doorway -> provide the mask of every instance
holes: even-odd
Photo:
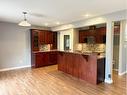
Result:
[[[70,48],[70,35],[64,35],[64,50],[69,50]]]
[[[119,61],[120,57],[119,59],[120,55],[119,57],[120,53],[119,55],[120,49],[120,21],[116,21],[114,22],[113,31],[114,29],[113,34],[113,75],[115,73],[117,76],[119,72]]]
[[[115,23],[114,21],[114,27],[113,31],[114,29],[113,34],[113,72],[117,73],[118,75],[119,65],[119,57],[120,43],[120,21],[116,21]]]

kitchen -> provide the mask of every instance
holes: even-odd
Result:
[[[36,67],[34,68],[40,67],[58,64],[58,70],[62,71],[80,79],[82,79],[89,82],[93,84],[97,84],[101,82],[104,82],[105,76],[105,53],[106,33],[106,24],[98,24],[100,25],[89,26],[91,27],[86,27],[75,29],[72,31],[71,35],[68,35],[69,32],[66,34],[63,30],[62,33],[49,31],[33,29],[31,29],[31,42],[32,50],[31,48],[32,60],[32,67]],[[62,49],[58,49],[57,46],[57,45],[60,39],[61,41],[60,46],[63,46]],[[73,43],[70,42],[74,41],[73,42]],[[59,38],[62,37],[64,38]],[[73,34],[73,38],[72,36]],[[72,48],[71,46],[72,44]]]
[[[0,3],[0,95],[126,95],[127,91],[127,37],[127,19],[126,15],[127,11],[126,4],[125,0],[118,0],[116,3],[116,0],[109,1],[97,0],[87,1],[89,0],[13,0],[13,2],[10,0],[1,0]]]

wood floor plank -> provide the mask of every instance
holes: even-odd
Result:
[[[0,72],[0,95],[127,95],[126,91],[127,91],[126,83],[127,79],[127,75],[122,76],[118,76],[116,72],[113,73],[113,75],[114,83],[110,85],[105,83],[102,83],[98,85],[93,85],[86,82],[78,79],[62,72],[57,70],[57,65],[53,65],[55,66],[51,66],[34,69],[28,68],[17,70],[10,71],[4,72]]]

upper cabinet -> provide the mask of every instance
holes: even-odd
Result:
[[[57,32],[53,32],[53,44],[52,49],[57,49]]]
[[[106,43],[106,27],[100,27],[102,28],[97,28],[96,31],[96,43]]]
[[[38,51],[39,50],[39,46],[45,44],[52,44],[53,45],[53,49],[56,49],[57,47],[57,33],[55,32],[50,31],[46,30],[45,30],[31,29],[31,43],[32,51]]]
[[[39,49],[39,31],[35,30],[31,30],[31,45],[32,51],[38,51]]]
[[[53,32],[45,30],[42,30],[38,33],[40,34],[40,38],[39,39],[41,44],[52,44],[53,42]]]
[[[40,30],[39,32],[38,30],[39,36],[39,44],[45,44],[45,31],[44,30]]]
[[[95,28],[94,26],[92,27],[88,28],[90,29],[84,30],[79,30],[79,43],[105,43],[106,41],[106,27]]]

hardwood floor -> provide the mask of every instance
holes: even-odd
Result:
[[[98,85],[93,85],[86,82],[73,77],[57,70],[57,66],[56,65],[52,66],[46,67],[34,69],[28,68],[17,70],[10,71],[4,72],[0,72],[0,95],[127,95],[126,90],[127,92],[126,84],[127,78],[126,80],[127,75],[121,76],[117,76],[116,72],[114,72],[113,79],[114,79],[114,83],[110,85],[105,83],[102,83]]]

